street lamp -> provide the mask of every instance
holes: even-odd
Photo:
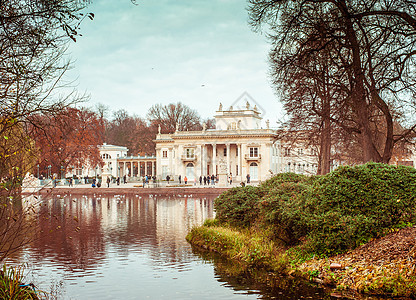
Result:
[[[63,178],[63,166],[60,167],[61,171],[61,181]]]
[[[116,177],[120,177],[120,166],[118,166],[118,176]]]
[[[37,177],[39,180],[39,164],[37,164]]]
[[[97,167],[96,165],[95,172],[95,178],[97,178],[98,165]]]

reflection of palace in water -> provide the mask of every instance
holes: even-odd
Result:
[[[175,260],[183,255],[181,249],[190,248],[184,237],[193,226],[200,225],[207,218],[213,218],[213,199],[180,196],[169,198],[150,195],[143,197],[136,195],[118,195],[111,197],[96,196],[91,198],[86,196],[76,197],[65,196],[42,201],[47,205],[40,206],[39,215],[44,216],[39,218],[40,225],[38,230],[48,234],[39,234],[39,238],[31,245],[31,256],[38,261],[52,257],[70,269],[87,269],[96,268],[100,261],[107,258],[109,252],[114,252],[121,256],[127,256],[130,251],[138,252],[151,249],[153,258],[168,261]]]

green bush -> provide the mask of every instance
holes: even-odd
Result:
[[[310,230],[309,236],[314,249],[319,252],[337,253],[356,247],[372,238],[384,235],[393,228],[403,223],[416,223],[416,212],[414,208],[416,204],[416,170],[411,167],[371,163],[366,164],[352,167],[340,167],[331,173],[316,180],[315,184],[305,199],[309,217],[307,223]]]
[[[264,194],[264,192],[262,188],[251,186],[247,186],[245,187],[235,187],[225,192],[215,199],[214,204],[216,212],[216,217],[220,223],[227,223],[233,226],[246,227],[250,226],[255,221],[258,216],[258,202]]]
[[[266,190],[273,189],[279,186],[280,184],[288,182],[298,183],[299,182],[310,182],[313,177],[309,177],[304,175],[288,172],[290,173],[282,173],[278,174],[267,180],[261,184],[261,188],[265,189]]]
[[[416,223],[416,170],[411,167],[390,165],[375,163],[366,164],[352,167],[346,166],[340,167],[326,176],[315,176],[309,177],[291,173],[280,174],[266,181],[258,187],[234,188],[221,195],[215,202],[218,222],[226,222],[235,226],[247,227],[255,224],[259,225],[264,224],[273,229],[275,238],[283,241],[289,245],[295,245],[306,239],[310,251],[319,254],[330,255],[343,252],[356,247],[371,239],[384,235],[393,229]]]
[[[260,203],[259,208],[259,213],[263,222],[269,226],[271,226],[274,232],[274,237],[282,241],[287,245],[293,245],[299,243],[301,237],[305,236],[308,232],[305,220],[304,211],[304,199],[300,196],[311,187],[303,182],[282,182],[277,186],[269,190]]]

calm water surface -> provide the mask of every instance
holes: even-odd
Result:
[[[41,289],[55,295],[60,299],[259,299],[332,299],[327,293],[315,287],[283,284],[279,287],[272,288],[259,286],[252,282],[249,277],[231,277],[222,262],[194,252],[184,238],[193,226],[202,224],[205,219],[214,217],[213,206],[213,198],[182,195],[172,197],[127,195],[103,196],[89,197],[64,196],[41,200],[45,205],[39,209],[40,214],[47,212],[52,216],[47,219],[41,219],[41,230],[52,234],[43,235],[31,245],[12,258],[13,263],[27,263],[28,276],[27,280],[33,282]]]

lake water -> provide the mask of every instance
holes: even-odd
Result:
[[[193,226],[201,225],[205,219],[214,217],[213,198],[178,195],[172,197],[153,195],[144,196],[134,195],[117,195],[109,197],[96,195],[94,196],[65,196],[42,200],[45,204],[39,210],[39,214],[50,213],[49,219],[41,219],[40,230],[49,234],[39,235],[38,239],[11,259],[11,263],[26,263],[27,281],[33,282],[41,289],[60,299],[260,299],[332,299],[326,291],[306,284],[291,284],[278,280],[271,286],[261,286],[251,280],[249,276],[231,276],[225,262],[202,253],[194,252],[185,239],[186,235]]]

